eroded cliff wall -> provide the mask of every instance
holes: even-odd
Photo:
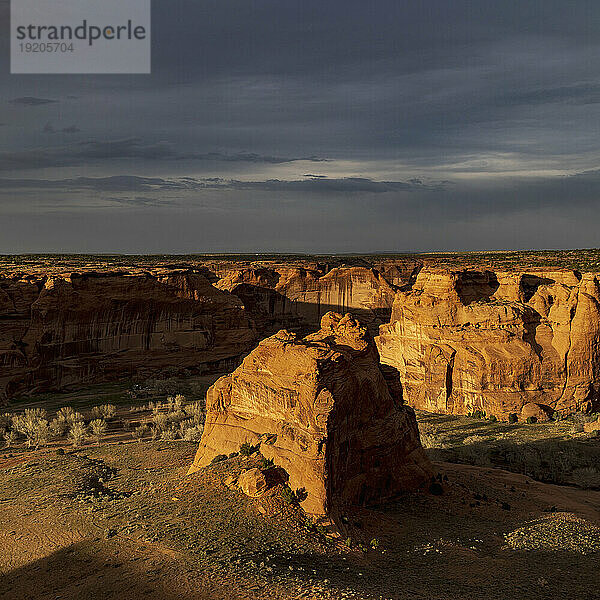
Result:
[[[212,286],[206,278],[198,273],[182,272],[156,276],[145,274],[131,276],[123,273],[81,274],[40,279],[0,279],[0,396],[6,397],[20,392],[59,388],[66,385],[109,380],[142,372],[155,373],[167,368],[226,369],[236,364],[257,342],[257,334],[239,298]]]
[[[525,273],[481,271],[454,271],[426,268],[420,272],[411,290],[398,292],[394,302],[390,323],[382,326],[377,341],[382,361],[398,369],[407,402],[413,406],[431,411],[463,414],[478,409],[502,419],[512,412],[519,413],[524,405],[531,402],[543,405],[546,410],[564,413],[597,408],[600,396],[600,288],[597,275],[567,271],[552,271]]]

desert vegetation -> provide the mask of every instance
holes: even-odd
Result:
[[[517,473],[521,473],[543,482],[565,485],[575,485],[587,489],[600,489],[600,447],[598,443],[598,430],[585,431],[584,423],[595,423],[599,415],[576,413],[565,419],[542,423],[529,419],[521,423],[511,419],[508,423],[501,423],[488,417],[482,412],[464,416],[440,415],[417,410],[421,440],[432,460],[469,464],[484,467],[498,467]]]
[[[127,407],[119,407],[110,403],[93,406],[82,413],[71,406],[62,406],[52,414],[43,408],[26,408],[18,412],[5,412],[0,415],[0,436],[5,444],[5,448],[14,450],[37,449],[49,446],[71,445],[77,448],[93,442],[97,445],[106,441],[121,441],[125,438],[141,441],[151,438],[172,441],[179,440],[197,442],[202,435],[204,419],[203,403],[196,400],[189,402],[183,394],[177,394],[164,399]]]

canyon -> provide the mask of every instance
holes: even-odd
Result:
[[[432,255],[325,257],[292,256],[288,257],[0,257],[0,399],[108,381],[230,372],[264,339],[284,328],[303,337],[319,328],[323,315],[330,311],[355,315],[375,339],[382,362],[397,370],[405,403],[416,408],[451,414],[482,412],[505,421],[512,412],[521,420],[533,415],[540,420],[577,411],[597,411],[600,397],[600,280],[590,253],[582,271],[564,266],[574,254],[559,254],[553,264],[546,254],[532,257],[508,253],[456,257]]]

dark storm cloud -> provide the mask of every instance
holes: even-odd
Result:
[[[72,179],[54,180],[32,179],[0,179],[0,189],[11,190],[21,189],[38,190],[54,190],[65,191],[90,190],[102,192],[167,190],[176,189],[188,189],[188,185],[159,178],[152,178],[125,175],[100,178],[79,177]]]
[[[29,96],[25,96],[9,100],[9,103],[13,104],[29,106],[37,106],[56,103],[59,101],[50,99],[42,98],[38,98]]]
[[[149,178],[129,175],[100,178],[81,177],[72,179],[53,180],[33,179],[0,179],[0,189],[44,189],[73,190],[118,191],[140,190],[155,191],[179,189],[184,190],[255,190],[269,192],[302,192],[331,193],[380,193],[398,191],[412,191],[429,187],[420,183],[395,181],[376,181],[366,178],[340,178],[336,179],[320,178],[305,180],[281,180],[273,179],[262,181],[250,181],[228,180],[221,178],[193,178],[187,177],[176,180],[170,180],[159,178]]]
[[[156,0],[153,4],[153,76],[9,76],[7,36],[0,36],[0,82],[6,99],[0,117],[6,123],[0,145],[0,239],[5,244],[35,244],[37,250],[60,247],[64,239],[75,249],[158,251],[206,249],[356,250],[597,245],[600,149],[598,143],[600,131],[600,5],[590,0],[523,0],[403,0],[343,0],[257,0]],[[39,203],[42,199],[65,219],[41,219],[37,230],[26,202]],[[50,146],[45,124],[51,134],[73,134],[72,143]],[[0,27],[7,31],[9,2],[0,0]],[[76,213],[79,196],[82,214],[97,210],[92,224]],[[75,122],[86,132],[84,141],[73,128],[61,126]],[[102,211],[120,215],[111,221]],[[46,108],[40,102],[55,98]]]
[[[123,159],[135,159],[143,161],[173,161],[177,160],[238,162],[279,164],[297,161],[326,162],[326,159],[311,156],[288,157],[266,156],[253,153],[244,153],[228,154],[217,152],[200,153],[194,152],[179,152],[173,144],[165,142],[150,143],[136,138],[105,141],[93,140],[78,142],[64,146],[41,147],[20,151],[0,152],[0,171],[27,169],[38,169],[52,167],[67,167]],[[46,133],[54,133],[58,132],[52,124],[47,123],[42,130]],[[74,126],[59,130],[65,133],[75,133],[80,130]]]

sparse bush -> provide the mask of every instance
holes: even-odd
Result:
[[[184,395],[180,394],[177,394],[173,399],[173,408],[177,411],[178,411],[182,410],[186,400]]]
[[[13,418],[13,425],[15,429],[26,437],[28,447],[34,444],[38,447],[40,443],[45,444],[49,435],[48,423],[46,418],[47,414],[44,409],[26,409],[23,414],[17,415]]]
[[[96,419],[90,422],[90,428],[98,444],[100,443],[100,438],[106,434],[107,428],[107,422],[103,419]]]
[[[148,434],[148,427],[145,425],[140,425],[133,430],[131,434],[133,438],[137,440],[139,442],[141,442],[144,437]]]
[[[200,402],[194,402],[186,406],[184,410],[187,415],[192,417],[196,424],[202,424],[205,419],[204,410]]]
[[[69,427],[76,423],[83,423],[85,419],[81,413],[77,412],[70,407],[62,407],[57,413],[57,418],[66,421]]]
[[[169,420],[167,414],[163,413],[157,413],[159,414],[154,414],[152,418],[152,423],[153,421],[155,427],[161,432],[167,429]]]
[[[64,418],[60,417],[55,417],[50,423],[50,431],[53,436],[58,438],[63,437],[67,433],[69,426],[67,422]]]
[[[467,413],[467,416],[472,418],[479,419],[485,419],[486,417],[486,412],[482,410],[478,409],[476,409],[469,413]]]
[[[490,415],[489,417],[489,421],[492,422],[497,422],[498,420],[496,416],[494,415]]]
[[[246,442],[244,442],[240,447],[239,451],[240,455],[245,456],[249,456],[251,455],[259,449],[259,446],[254,446]]]
[[[508,416],[508,421],[510,424],[514,424],[518,422],[518,417],[516,413],[510,413]]]
[[[69,432],[69,438],[72,442],[73,446],[77,447],[83,445],[86,439],[87,435],[87,429],[84,423],[80,421],[75,421],[71,426]]]
[[[168,413],[167,412],[167,416],[168,422],[173,424],[178,423],[186,419],[186,414],[181,410],[176,410]]]
[[[75,414],[75,412],[72,408],[67,406],[68,407],[63,407],[58,410],[57,413],[57,418],[61,418],[68,422],[70,421],[71,416]]]
[[[113,418],[116,414],[116,406],[111,404],[104,404],[106,405],[97,406],[93,407],[91,411],[91,416],[93,420],[100,419],[107,420]]]
[[[284,502],[291,505],[298,503],[298,499],[296,495],[292,489],[288,485],[284,485],[281,489],[281,496]]]
[[[18,437],[18,436],[17,432],[13,430],[9,430],[3,436],[6,443],[6,448],[11,448],[15,443]]]
[[[32,432],[31,440],[35,447],[37,449],[46,445],[50,437],[50,431],[48,421],[44,419],[39,419],[35,425]]]
[[[537,423],[537,417],[533,416],[528,416],[526,420],[526,423],[529,424],[533,424]]]
[[[161,440],[167,441],[171,441],[177,439],[177,433],[174,428],[170,428],[163,431],[162,430],[161,436]]]
[[[10,428],[13,416],[9,413],[2,413],[4,414],[0,414],[0,429],[4,430],[8,430]]]
[[[264,470],[267,470],[274,467],[274,462],[272,459],[268,459],[263,456],[261,456],[260,461],[260,468]]]
[[[573,434],[582,433],[584,432],[584,424],[581,422],[577,422],[573,424],[572,428],[572,432]]]
[[[380,543],[378,538],[373,538],[370,543],[371,548],[376,549],[379,547]]]

